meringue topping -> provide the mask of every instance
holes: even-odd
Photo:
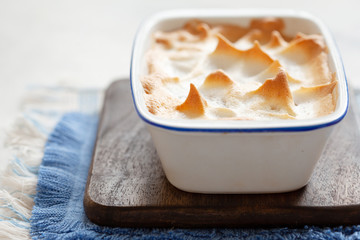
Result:
[[[211,24],[196,20],[189,21],[182,28],[167,32],[159,31],[154,33],[152,47],[148,50],[146,57],[148,72],[141,80],[144,90],[145,101],[149,112],[161,117],[175,119],[223,119],[246,120],[297,119],[315,118],[334,112],[336,105],[337,80],[334,73],[330,72],[326,45],[322,36],[315,34],[308,35],[300,33],[293,37],[284,35],[282,31],[286,25],[281,19],[273,18],[251,20],[248,27],[225,24]]]

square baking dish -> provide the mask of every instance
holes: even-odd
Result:
[[[139,29],[135,38],[132,52],[130,76],[132,94],[135,108],[139,116],[146,124],[158,153],[163,169],[168,180],[176,187],[185,191],[200,193],[270,193],[291,191],[301,188],[307,184],[329,136],[335,124],[342,120],[347,113],[348,105],[348,94],[347,83],[342,61],[335,43],[330,33],[323,23],[316,18],[306,13],[292,10],[257,10],[253,9],[225,10],[176,10],[159,13],[145,20]],[[336,89],[337,102],[335,111],[328,115],[312,119],[298,120],[256,121],[247,120],[243,121],[235,120],[187,120],[164,119],[150,113],[145,105],[144,92],[140,78],[148,73],[144,56],[151,45],[153,32],[159,30],[169,30],[180,28],[188,20],[197,19],[212,23],[230,23],[240,25],[246,25],[252,18],[275,17],[283,19],[285,26],[284,32],[290,36],[294,36],[298,31],[308,34],[320,34],[324,37],[328,50],[330,71],[335,72],[338,83]]]

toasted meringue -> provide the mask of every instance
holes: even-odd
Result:
[[[306,35],[300,32],[294,37],[283,35],[284,23],[281,19],[271,18],[255,19],[246,27],[227,24],[209,24],[199,20],[193,20],[186,23],[182,28],[167,32],[157,31],[154,35],[153,45],[146,55],[148,75],[142,77],[145,100],[149,112],[162,117],[176,119],[192,119],[197,118],[212,119],[255,120],[288,119],[303,119],[319,117],[334,112],[336,105],[336,91],[337,81],[334,73],[330,72],[326,45],[322,35]]]

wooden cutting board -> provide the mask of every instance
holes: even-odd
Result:
[[[139,118],[134,110],[128,81],[116,81],[108,88],[104,101],[92,162],[89,172],[84,201],[85,212],[90,220],[100,225],[127,227],[212,227],[267,226],[295,226],[307,224],[325,225],[360,224],[360,152],[359,129],[356,109],[350,107],[348,114],[344,120],[336,126],[308,185],[301,189],[293,192],[277,194],[260,194],[252,195],[231,194],[219,195],[187,193],[172,186],[167,180],[163,172],[158,156],[143,122]]]

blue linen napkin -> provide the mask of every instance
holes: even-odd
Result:
[[[31,235],[33,239],[152,239],[218,239],[222,238],[231,239],[360,239],[360,226],[338,227],[331,228],[327,227],[322,228],[311,226],[296,229],[286,228],[254,229],[223,229],[219,228],[205,229],[163,229],[119,228],[101,227],[89,221],[84,213],[83,198],[93,147],[95,140],[98,120],[98,116],[78,113],[69,113],[64,115],[49,137],[45,148],[43,160],[39,170],[37,192],[31,219]]]

